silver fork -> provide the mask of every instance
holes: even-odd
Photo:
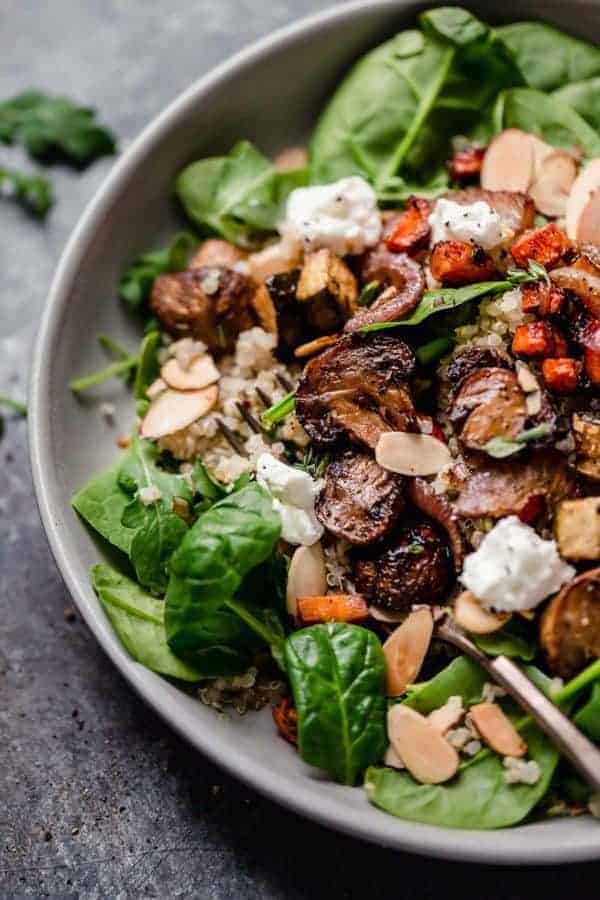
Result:
[[[522,671],[512,660],[502,655],[492,658],[488,657],[476,647],[447,614],[436,622],[435,635],[442,640],[453,645],[475,661],[527,711],[547,735],[563,756],[568,760],[595,792],[600,793],[600,751],[570,720]]]

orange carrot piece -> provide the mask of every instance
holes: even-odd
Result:
[[[297,745],[297,712],[290,698],[282,696],[277,705],[273,707],[272,714],[274,721],[280,736],[293,745]]]
[[[517,266],[527,269],[530,261],[532,260],[547,268],[557,265],[566,253],[571,248],[571,244],[566,234],[552,222],[540,228],[527,231],[521,236],[517,240],[509,250]]]
[[[428,218],[430,211],[430,205],[427,200],[411,196],[407,202],[406,208],[397,218],[392,232],[386,240],[387,248],[393,252],[404,252],[409,253],[423,248],[428,243],[430,232]]]
[[[433,277],[444,285],[457,286],[489,280],[495,273],[495,264],[489,255],[480,247],[470,242],[454,241],[442,241],[434,246],[430,260],[430,267]]]
[[[359,594],[333,594],[331,595],[300,597],[297,601],[297,609],[298,617],[303,624],[310,624],[330,622],[345,622],[349,623],[364,621],[368,616],[368,606],[364,597]]]
[[[555,359],[545,359],[542,364],[542,374],[544,382],[549,389],[557,393],[572,393],[577,390],[578,384],[578,378],[581,367],[580,363],[574,359],[570,358],[557,358]]]
[[[485,154],[485,148],[472,147],[468,149],[456,151],[451,158],[446,161],[446,167],[452,179],[456,181],[463,182],[473,180],[480,174]]]

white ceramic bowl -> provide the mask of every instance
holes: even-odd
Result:
[[[35,352],[31,382],[30,431],[33,474],[42,517],[56,561],[80,611],[107,654],[142,698],[195,747],[260,791],[301,814],[352,835],[384,845],[447,858],[500,863],[558,863],[600,858],[600,825],[585,818],[541,822],[499,832],[453,831],[400,821],[370,806],[363,791],[332,784],[304,765],[292,748],[276,737],[268,709],[256,715],[223,718],[130,659],[110,627],[90,585],[89,570],[102,554],[69,505],[70,493],[115,458],[114,433],[103,427],[96,407],[76,399],[67,388],[68,380],[103,363],[95,336],[105,332],[136,346],[140,331],[116,299],[116,286],[123,267],[138,253],[164,240],[177,227],[170,201],[175,174],[191,159],[227,150],[236,139],[247,137],[269,153],[304,139],[320,107],[350,63],[363,52],[396,31],[411,24],[420,6],[403,0],[352,2],[301,21],[255,44],[198,81],[156,119],[128,149],[86,211],[67,246],[52,285]],[[501,2],[477,2],[476,13],[493,21],[540,16],[600,43],[600,17],[597,2],[580,0]],[[99,392],[116,404],[122,430],[133,416],[133,402],[128,392],[112,383]]]

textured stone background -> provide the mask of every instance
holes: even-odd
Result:
[[[129,691],[82,623],[64,617],[70,602],[50,557],[36,511],[29,477],[24,421],[10,419],[0,449],[0,897],[165,898],[177,897],[222,898],[406,898],[472,897],[478,900],[520,898],[598,898],[600,865],[558,870],[497,870],[424,860],[362,845],[301,820],[237,784],[180,741]],[[251,40],[322,5],[318,0],[218,0],[172,0],[164,5],[136,0],[2,0],[0,39],[3,96],[34,86],[71,94],[99,108],[125,145],[148,120],[193,79]],[[25,396],[29,352],[49,282],[63,245],[85,204],[108,172],[112,161],[104,160],[79,176],[57,167],[54,172],[58,201],[45,226],[38,225],[4,202],[0,209],[0,391]],[[23,162],[18,152],[0,147],[2,160]]]

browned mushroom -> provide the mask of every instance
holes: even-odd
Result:
[[[399,320],[413,311],[419,303],[425,289],[424,273],[420,265],[404,253],[392,253],[383,241],[378,246],[365,255],[362,266],[361,277],[364,284],[376,281],[382,286],[383,290],[370,307],[358,310],[346,324],[344,331],[352,332],[369,324]]]
[[[462,381],[453,403],[450,415],[450,419],[454,426],[460,429],[459,438],[464,445],[472,449],[482,449],[487,442],[496,437],[514,438],[523,431],[527,415],[525,395],[519,384],[515,373],[504,368],[485,368],[473,372]]]
[[[566,679],[572,678],[587,664],[600,656],[600,567],[583,573],[563,587],[558,595],[553,598],[543,614],[540,627],[540,641],[551,669],[557,675]]]
[[[445,531],[448,537],[456,571],[461,572],[465,553],[464,540],[458,522],[458,518],[448,499],[442,494],[437,493],[429,482],[421,478],[413,478],[408,482],[407,494],[412,503],[422,512],[441,526]]]
[[[589,312],[596,317],[600,317],[600,276],[576,266],[565,266],[553,270],[550,274],[551,279],[555,284],[564,289],[571,290],[578,297]]]

